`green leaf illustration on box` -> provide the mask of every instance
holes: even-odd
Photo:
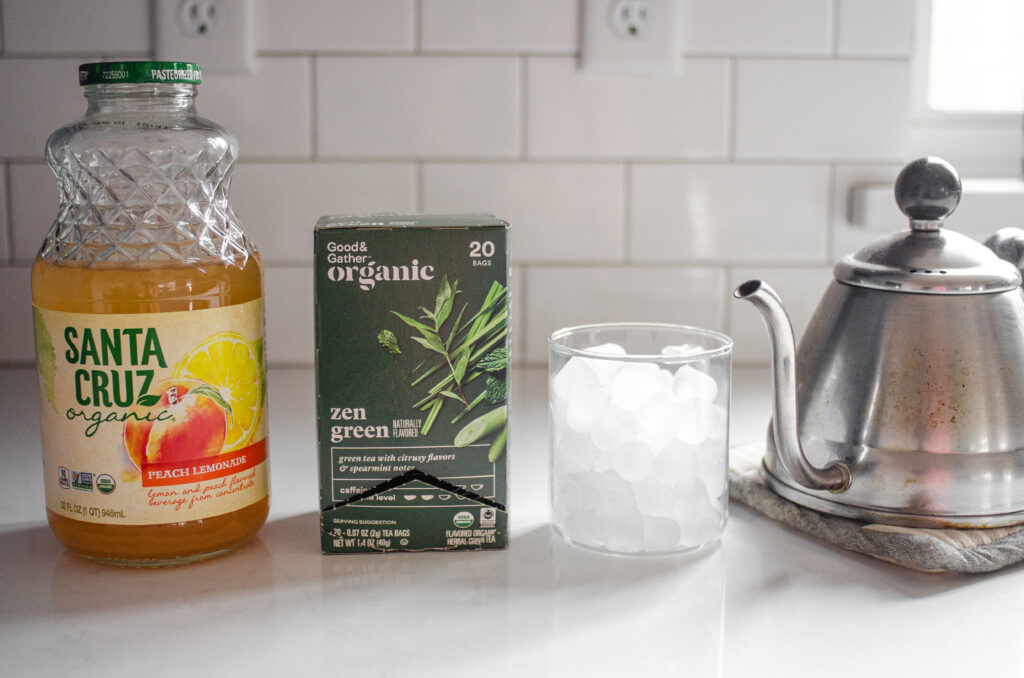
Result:
[[[503,345],[498,350],[494,347],[503,343],[508,332],[507,321],[507,287],[495,281],[492,285],[479,310],[466,319],[467,306],[463,305],[453,318],[452,314],[459,293],[457,280],[450,282],[445,275],[435,296],[433,310],[421,306],[419,321],[394,309],[391,313],[416,332],[410,338],[428,352],[427,359],[413,371],[411,386],[419,386],[432,376],[440,378],[427,389],[425,394],[414,406],[428,414],[421,428],[421,434],[427,434],[447,401],[454,401],[453,405],[461,408],[460,415],[470,411],[487,397],[487,385],[471,402],[466,394],[466,389],[482,375],[506,369],[507,363],[507,352]]]
[[[401,352],[396,335],[392,331],[384,329],[380,331],[377,336],[378,343],[388,352],[396,355],[401,353]]]

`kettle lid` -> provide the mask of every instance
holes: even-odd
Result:
[[[912,293],[965,295],[999,292],[1021,287],[1021,275],[1017,268],[974,239],[942,227],[942,222],[958,205],[961,194],[961,182],[956,170],[945,160],[934,156],[914,160],[902,170],[895,183],[895,197],[900,210],[908,217],[910,229],[891,234],[842,259],[836,266],[834,272],[837,281],[854,286]]]

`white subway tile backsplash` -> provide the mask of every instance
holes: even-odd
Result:
[[[54,130],[82,116],[87,108],[77,76],[80,59],[0,59],[0,91],[4,92],[0,100],[0,157],[42,159],[46,140]]]
[[[630,206],[630,261],[762,261],[775,259],[786,261],[824,261],[827,255],[828,209],[828,167],[823,165],[742,165],[732,164],[654,165],[637,164],[632,167]]]
[[[585,261],[621,261],[623,254],[623,170],[620,165],[543,163],[427,163],[423,169],[423,209],[427,212],[454,212],[477,211],[492,212],[512,224],[512,257],[518,262]]]
[[[828,54],[831,48],[832,20],[832,0],[688,0],[683,19],[683,48],[687,53],[821,55]]]
[[[914,32],[914,0],[838,0],[838,27],[837,48],[839,56],[879,56],[910,57]]]
[[[734,361],[741,364],[768,363],[770,356],[768,335],[760,315],[749,302],[731,298],[731,290],[750,279],[762,279],[774,288],[782,299],[792,322],[795,336],[798,342],[833,277],[831,265],[811,268],[779,268],[767,267],[738,267],[733,269],[731,275],[729,305],[729,333],[734,340]]]
[[[324,157],[487,157],[516,156],[519,146],[519,60],[511,57],[352,57],[348,58],[318,58],[317,63],[317,135],[320,155]]]
[[[838,165],[835,170],[832,223],[833,227],[832,250],[830,254],[831,261],[837,261],[846,255],[857,251],[883,235],[879,230],[871,230],[853,223],[850,219],[850,189],[858,185],[883,183],[893,185],[902,165],[894,163],[887,165]],[[905,227],[906,223],[893,198],[889,213],[892,219],[893,230]]]
[[[398,51],[411,52],[414,47],[414,0],[302,0],[253,0],[256,4],[257,49],[278,52],[297,52]]]
[[[0,363],[29,363],[35,360],[31,298],[30,266],[0,266],[0,289],[4,289],[3,314],[4,320],[0,325]]]
[[[54,176],[46,164],[41,163],[23,164],[10,164],[8,169],[11,192],[9,197],[11,205],[11,229],[13,246],[11,254],[14,260],[28,263],[35,257],[44,238],[56,216],[59,203],[59,190]]]
[[[489,210],[512,222],[512,340],[516,363],[545,364],[547,334],[557,327],[584,322],[646,319],[721,328],[737,337],[737,362],[767,362],[767,339],[756,312],[730,297],[732,285],[759,276],[779,288],[800,333],[831,277],[830,261],[861,248],[879,235],[848,222],[849,189],[857,183],[891,183],[907,158],[924,154],[945,155],[964,173],[1019,171],[1020,125],[1010,123],[969,134],[933,124],[911,128],[909,90],[915,0],[684,0],[682,73],[677,77],[602,77],[578,71],[579,0],[253,0],[256,72],[245,76],[209,75],[199,89],[198,110],[239,137],[241,155],[230,198],[266,260],[268,348],[272,364],[310,364],[313,359],[311,235],[315,219],[325,213]],[[0,328],[0,361],[32,361],[29,266],[56,212],[59,192],[42,156],[49,133],[82,115],[86,107],[76,76],[78,63],[105,58],[144,58],[150,51],[150,4],[133,0],[0,0],[0,282],[6,291],[0,311],[13,320]],[[894,228],[904,223],[893,205]]]
[[[593,158],[629,156],[647,158],[724,157],[727,151],[728,93],[728,64],[726,59],[688,59],[681,76],[669,78],[599,77],[578,72],[574,58],[541,58],[528,59],[526,101],[527,153],[529,157]]]
[[[8,220],[9,206],[9,197],[7,192],[8,178],[8,174],[4,165],[0,164],[0,262],[6,262],[11,254],[10,243],[12,239],[10,224]]]
[[[241,163],[231,186],[230,200],[260,249],[265,260],[311,260],[313,226],[319,217],[328,214],[363,212],[414,212],[415,171],[412,163]]]
[[[247,76],[229,75],[204,75],[204,83],[198,87],[197,107],[201,115],[217,122],[238,138],[241,158],[268,157],[310,157],[312,152],[311,107],[311,60],[301,57],[257,58],[255,72]]]
[[[313,272],[310,266],[266,266],[264,274],[267,354],[269,363],[277,365],[312,364],[314,353]]]
[[[781,158],[882,160],[902,158],[907,151],[910,120],[909,87],[909,63],[899,61],[839,60],[750,59],[738,61],[735,153],[739,158]]]
[[[122,52],[146,53],[150,48],[149,3],[136,0],[91,0],[87,2],[69,2],[65,0],[4,0],[2,7],[4,42],[3,46],[5,54],[81,54],[110,55]]]
[[[547,360],[546,341],[551,332],[561,327],[598,322],[635,321],[669,322],[721,330],[723,326],[726,276],[722,269],[689,267],[536,267],[527,269],[526,359],[529,363],[543,365]]]
[[[574,53],[578,47],[578,17],[579,9],[577,0],[470,0],[429,0],[421,5],[421,38],[423,51],[437,51],[563,53]]]

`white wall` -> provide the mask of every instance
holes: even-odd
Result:
[[[242,149],[231,198],[267,261],[268,348],[277,365],[312,362],[312,225],[320,214],[362,211],[491,211],[513,222],[515,345],[520,363],[544,364],[546,333],[564,324],[631,319],[676,322],[717,328],[735,337],[737,362],[766,361],[766,336],[753,309],[730,298],[732,288],[749,277],[764,277],[785,297],[798,330],[804,325],[831,275],[831,262],[874,237],[847,223],[845,195],[852,182],[892,180],[908,154],[912,0],[686,0],[683,76],[676,78],[600,78],[577,72],[577,0],[256,0],[257,72],[250,76],[205,75],[198,109],[236,134]],[[84,60],[149,56],[149,4],[140,0],[0,0],[0,315],[0,365],[32,362],[29,267],[56,209],[56,185],[40,157],[47,134],[85,110],[75,69]]]

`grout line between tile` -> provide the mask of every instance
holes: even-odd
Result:
[[[424,163],[421,159],[414,162],[413,201],[414,210],[419,213],[423,213],[425,201],[424,194]]]
[[[830,49],[832,57],[838,57],[839,55],[838,41],[839,33],[839,0],[832,0],[831,5],[831,18]]]
[[[310,126],[311,158],[315,160],[319,158],[318,117],[318,79],[317,77],[318,65],[317,55],[313,55],[310,59],[310,114],[311,122]]]
[[[422,18],[423,14],[422,7],[422,0],[416,0],[413,4],[413,53],[419,55],[423,53],[422,48]]]
[[[726,156],[729,162],[735,161],[736,152],[738,85],[738,59],[733,57],[728,60],[728,97],[726,115],[727,134],[726,145]]]
[[[613,166],[628,162],[633,164],[695,166],[711,165],[764,166],[826,166],[830,163],[857,166],[887,165],[900,166],[902,159],[894,158],[858,159],[801,157],[797,158],[766,157],[762,158],[738,158],[731,162],[723,157],[715,158],[649,158],[640,156],[630,157],[539,157],[533,156],[523,159],[515,155],[463,157],[457,156],[353,156],[318,155],[314,157],[302,156],[243,156],[238,159],[241,164],[407,164],[420,160],[434,164],[467,164],[488,165],[513,163],[524,165],[600,165]],[[42,158],[24,156],[0,157],[15,165],[44,165]]]
[[[633,162],[625,162],[622,168],[622,209],[621,216],[623,228],[622,239],[623,237],[623,261],[630,264],[631,258],[631,231],[632,227],[631,216],[631,202],[633,171]]]
[[[826,203],[827,212],[828,216],[826,220],[826,240],[825,263],[832,262],[835,243],[835,232],[837,227],[836,210],[838,206],[839,196],[836,195],[837,177],[837,168],[835,163],[830,163],[828,173]]]
[[[10,264],[14,259],[14,237],[13,235],[14,227],[12,197],[12,189],[11,166],[9,161],[3,162],[4,176],[4,190],[5,202],[4,209],[6,225],[6,232],[4,236],[7,246],[7,254],[3,261]]]
[[[732,290],[731,290],[734,271],[734,265],[730,263],[724,266],[725,296],[725,301],[722,312],[723,313],[722,322],[723,332],[730,336],[732,331],[731,322],[732,317],[729,309],[732,298]]]
[[[520,121],[519,132],[521,137],[520,141],[519,160],[526,160],[528,156],[528,124],[527,105],[528,62],[526,55],[520,55],[518,60],[519,66],[519,88],[520,90],[518,100]]]

